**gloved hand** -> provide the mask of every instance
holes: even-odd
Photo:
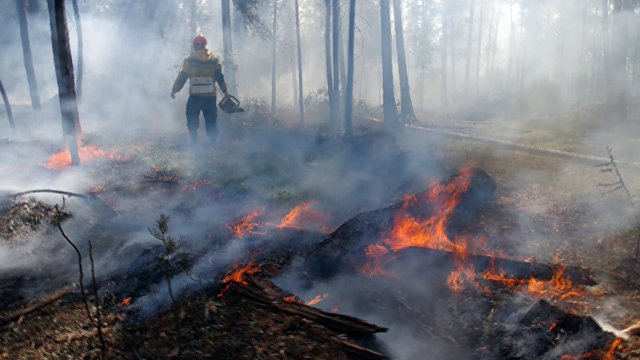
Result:
[[[176,93],[172,91],[170,96],[171,96],[172,99],[175,99]]]

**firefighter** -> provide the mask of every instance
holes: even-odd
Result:
[[[217,121],[216,92],[215,83],[217,83],[223,93],[227,96],[227,88],[222,71],[220,60],[216,57],[206,48],[207,40],[204,36],[198,35],[193,40],[191,53],[184,61],[181,69],[173,85],[171,95],[174,100],[176,93],[180,91],[188,78],[190,83],[189,96],[186,106],[187,127],[189,131],[192,144],[197,143],[197,131],[199,127],[199,121],[200,111],[204,116],[206,133],[213,145],[217,135]]]

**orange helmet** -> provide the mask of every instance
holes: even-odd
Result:
[[[193,45],[198,45],[202,46],[207,45],[207,40],[204,36],[200,35],[197,35],[193,40]]]

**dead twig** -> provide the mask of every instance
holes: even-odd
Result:
[[[83,276],[82,257],[80,252],[78,248],[69,238],[62,228],[61,225],[62,214],[59,208],[58,203],[54,207],[56,211],[56,223],[58,228],[62,235],[68,243],[72,246],[76,253],[78,258],[79,278],[79,284],[81,293],[88,317],[91,324],[95,326],[90,310],[88,300],[84,289],[83,280]],[[62,208],[64,209],[65,202],[65,198],[63,196],[63,204]]]
[[[609,157],[609,161],[605,163],[597,165],[598,167],[602,167],[601,172],[614,172],[618,180],[616,182],[605,184],[598,184],[598,186],[605,187],[615,187],[605,192],[606,193],[610,193],[619,190],[624,190],[627,197],[636,221],[636,225],[639,230],[636,235],[636,249],[635,254],[636,266],[640,260],[640,215],[633,199],[634,197],[629,190],[624,181],[612,153],[612,148],[608,146],[606,147]]]

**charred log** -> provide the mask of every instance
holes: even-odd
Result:
[[[328,278],[338,273],[355,271],[364,265],[365,248],[382,240],[389,233],[393,226],[394,212],[406,205],[402,202],[385,208],[359,214],[342,225],[306,256],[306,270],[312,277],[321,278]],[[462,196],[448,224],[448,235],[452,236],[460,233],[475,220],[478,214],[492,205],[496,185],[494,180],[485,172],[475,168],[471,173],[469,190]],[[404,208],[413,215],[425,218],[437,211],[430,202],[420,202]],[[444,182],[445,186],[455,180],[460,174],[451,177]],[[428,193],[428,191],[415,196],[420,197]]]
[[[589,270],[580,267],[570,266],[551,265],[533,262],[529,262],[477,254],[464,254],[468,261],[478,273],[499,269],[503,271],[506,278],[527,280],[533,278],[540,280],[551,280],[558,271],[563,271],[564,277],[576,284],[589,286],[596,285],[593,275]],[[424,248],[408,248],[397,253],[399,259],[403,259],[404,262],[415,263],[421,262],[425,265],[425,269],[438,269],[438,271],[448,272],[452,270],[456,254],[447,251]],[[363,263],[362,259],[359,263]]]

